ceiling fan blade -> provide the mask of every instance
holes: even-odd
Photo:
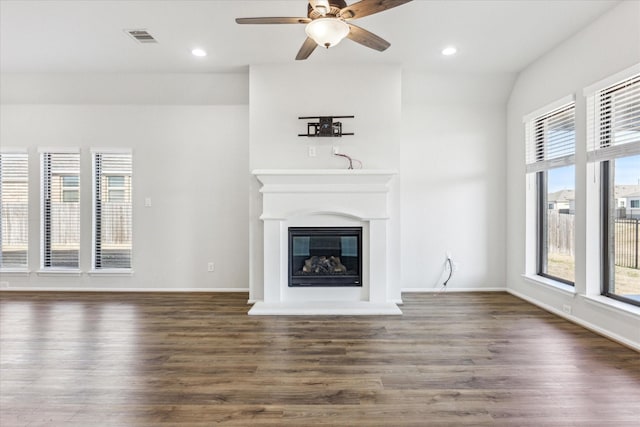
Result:
[[[241,24],[305,24],[311,22],[311,19],[304,17],[257,17],[253,18],[236,18],[236,23]]]
[[[338,16],[343,19],[357,19],[399,6],[411,1],[413,0],[362,0],[340,10]]]
[[[349,23],[350,31],[347,37],[351,40],[365,46],[378,51],[383,51],[387,49],[390,45],[390,43],[378,36],[364,29],[353,24]]]
[[[307,37],[300,49],[295,59],[298,60],[304,60],[308,58],[318,45],[317,44],[314,40],[309,37]]]

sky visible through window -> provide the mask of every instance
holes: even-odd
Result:
[[[552,193],[562,190],[571,190],[575,189],[575,166],[571,165],[571,166],[564,167],[551,169],[548,172],[548,187],[547,192]]]
[[[640,154],[635,156],[621,158],[616,160],[615,177],[615,185],[640,185]]]
[[[640,155],[616,159],[615,178],[616,185],[640,185]],[[548,190],[550,193],[565,189],[575,189],[574,181],[575,177],[575,166],[565,167],[552,169],[548,171],[549,177],[549,186]]]

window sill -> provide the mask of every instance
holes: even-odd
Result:
[[[570,285],[547,278],[542,276],[536,275],[523,274],[522,276],[527,282],[532,283],[537,285],[541,285],[566,294],[572,296],[576,296],[575,287]]]
[[[36,272],[38,276],[82,276],[82,271],[78,269],[41,269]]]
[[[625,303],[626,302],[621,301],[601,295],[581,295],[587,303],[600,307],[602,307],[614,312],[628,314],[636,318],[640,316],[640,307]]]
[[[26,269],[10,268],[3,268],[5,269],[0,269],[0,274],[7,275],[24,276],[28,276],[30,273],[30,271]]]
[[[95,269],[88,272],[89,276],[133,276],[134,272],[132,269],[99,269],[97,270]]]

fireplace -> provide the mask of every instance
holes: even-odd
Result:
[[[289,276],[288,287],[309,286],[362,286],[362,227],[289,227],[288,264]]]
[[[253,174],[261,185],[255,208],[262,223],[261,230],[255,230],[250,281],[250,300],[254,305],[249,311],[249,315],[397,315],[402,314],[396,303],[402,300],[396,287],[396,240],[389,237],[398,235],[397,224],[390,218],[396,211],[394,207],[395,193],[391,191],[396,183],[396,170],[350,170],[316,169],[312,170],[254,170]]]

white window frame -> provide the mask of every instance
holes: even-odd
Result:
[[[132,228],[131,231],[133,240],[133,150],[124,148],[91,148],[92,179],[92,249],[91,266],[90,275],[131,275],[134,273],[133,266],[133,241],[132,244],[130,258],[130,267],[126,268],[106,268],[97,266],[97,252],[99,239],[97,237],[98,211],[97,200],[98,194],[98,190],[97,186],[101,177],[98,173],[96,166],[96,154],[118,154],[131,156],[132,168],[130,174],[131,190],[131,196],[132,210],[130,219]]]
[[[78,252],[78,267],[57,267],[45,266],[46,253],[45,242],[46,238],[44,225],[46,210],[43,200],[44,182],[44,155],[48,153],[51,154],[77,154],[79,158],[79,164],[78,175],[80,180],[79,187],[80,189],[82,184],[81,179],[82,164],[81,151],[79,148],[62,147],[40,147],[38,150],[40,166],[40,176],[39,180],[40,186],[40,192],[39,196],[40,204],[40,266],[37,274],[45,275],[49,274],[56,275],[60,274],[77,275],[81,274],[82,246],[82,236],[80,233],[80,240]],[[79,232],[82,233],[82,209],[80,204],[80,215]],[[83,200],[80,198],[79,204]]]
[[[24,267],[7,267],[0,263],[0,272],[5,273],[28,273],[29,269],[30,255],[30,232],[29,227],[31,212],[29,201],[30,191],[31,190],[30,169],[29,154],[27,149],[22,148],[2,147],[0,150],[0,155],[9,154],[21,154],[26,156],[27,168],[27,217],[28,215],[27,224],[27,241],[26,262]],[[0,193],[2,191],[0,187]],[[0,244],[2,244],[1,239]]]
[[[549,286],[571,294],[575,293],[575,286],[564,281],[545,276],[539,274],[539,236],[538,223],[540,204],[537,179],[538,172],[575,164],[575,151],[549,160],[536,160],[536,151],[533,129],[535,122],[544,117],[571,105],[575,108],[575,95],[571,94],[554,101],[524,116],[523,121],[525,132],[526,157],[525,161],[526,177],[526,227],[525,238],[526,242],[525,255],[525,268],[524,277],[534,283]],[[543,208],[549,208],[546,203]]]
[[[602,294],[603,264],[602,224],[603,218],[601,210],[602,190],[601,180],[602,176],[601,165],[603,161],[640,154],[640,143],[625,144],[604,148],[596,147],[596,135],[600,125],[595,109],[596,97],[599,92],[640,74],[640,62],[630,67],[591,85],[583,90],[583,94],[587,100],[587,165],[586,202],[587,206],[586,215],[586,297],[597,302],[635,312],[640,313],[640,309],[626,302],[616,300]]]

